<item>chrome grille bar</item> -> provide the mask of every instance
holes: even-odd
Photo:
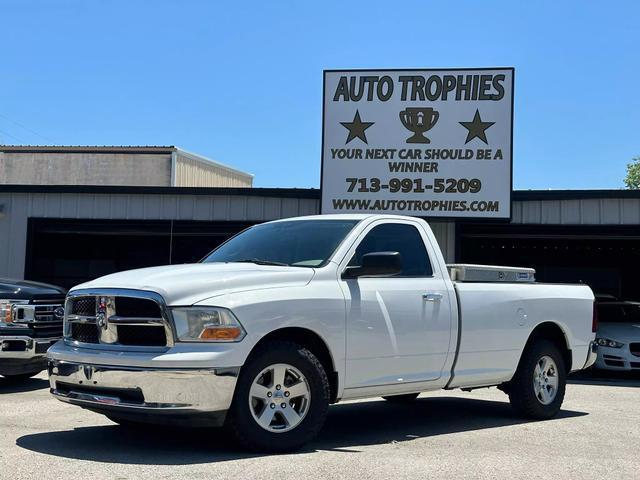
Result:
[[[62,307],[62,303],[59,304],[41,304],[37,305],[29,304],[18,304],[13,307],[12,312],[12,317],[15,322],[28,323],[39,322],[37,323],[48,322],[62,322],[62,317],[56,317],[55,314],[56,309]]]
[[[160,318],[138,317],[124,317],[115,315],[109,318],[109,322],[118,325],[118,324],[127,325],[161,325],[164,323],[164,319]]]
[[[69,315],[68,315],[66,316],[66,320],[67,322],[88,323],[96,323],[96,317],[94,316]]]
[[[154,292],[124,289],[88,289],[72,291],[67,297],[65,307],[66,312],[65,319],[65,341],[74,345],[84,345],[73,337],[71,325],[77,324],[94,325],[98,336],[98,341],[90,344],[92,348],[102,348],[126,350],[152,350],[165,349],[174,345],[174,337],[169,312],[162,297]],[[124,344],[119,344],[118,333],[118,326],[145,327],[164,328],[165,345],[155,345],[151,346]],[[150,310],[152,314],[155,308],[147,308],[145,303],[141,303],[143,309],[136,309],[135,299],[154,303],[161,316],[139,316]],[[81,302],[83,308],[82,315],[74,313],[75,301]],[[116,311],[119,298],[122,303],[122,311],[128,311],[131,315],[123,315]],[[90,306],[95,305],[95,315],[90,315]]]

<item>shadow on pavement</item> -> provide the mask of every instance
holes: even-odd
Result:
[[[394,405],[382,400],[338,405],[332,406],[325,426],[318,438],[301,452],[324,450],[357,452],[357,446],[400,442],[440,435],[521,424],[528,421],[515,417],[508,403],[459,398],[422,398],[409,405]],[[244,459],[262,455],[239,451],[229,440],[223,430],[183,430],[172,428],[155,427],[132,430],[110,425],[75,428],[71,430],[40,433],[22,436],[16,442],[18,446],[36,452],[68,458],[113,463],[136,464],[184,465]],[[582,412],[562,411],[557,418],[567,418],[588,415]]]
[[[28,392],[42,389],[49,388],[49,384],[48,380],[39,378],[31,378],[24,380],[16,380],[0,377],[0,395],[4,394]]]
[[[577,372],[568,378],[568,384],[595,385],[625,387],[640,387],[640,372],[636,371],[628,372],[608,371],[591,369],[591,370]]]

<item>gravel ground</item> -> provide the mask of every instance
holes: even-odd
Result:
[[[494,388],[470,392],[440,392],[424,394],[411,406],[395,406],[379,399],[332,405],[326,426],[317,440],[302,452],[284,455],[262,455],[243,452],[228,444],[222,431],[163,429],[126,430],[115,425],[104,417],[57,401],[50,397],[45,375],[41,375],[20,385],[10,385],[0,378],[0,479],[7,479],[175,479],[232,479],[345,478],[351,479],[458,478],[553,478],[562,480],[592,478],[640,478],[640,380],[624,377],[613,380],[574,379],[568,387],[563,410],[558,418],[543,422],[529,422],[516,418],[511,411],[505,395]]]

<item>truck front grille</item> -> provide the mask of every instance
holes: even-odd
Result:
[[[168,321],[163,312],[161,298],[153,296],[147,292],[140,292],[140,296],[116,294],[106,290],[104,295],[92,292],[92,295],[71,294],[67,301],[66,307],[69,312],[66,316],[67,326],[65,330],[65,337],[74,341],[87,344],[113,345],[148,347],[165,347],[171,345],[173,339]]]
[[[14,323],[26,325],[31,331],[30,335],[34,338],[58,338],[62,337],[63,331],[63,316],[64,314],[62,306],[64,302],[64,298],[51,298],[47,299],[35,299],[30,303],[25,305],[21,304],[14,306],[12,313]]]
[[[96,316],[96,297],[81,297],[73,300],[72,303],[71,314],[83,316]]]
[[[56,322],[39,323],[37,322],[29,325],[33,332],[33,338],[58,338],[62,337],[63,331],[63,321],[58,321]]]
[[[126,345],[155,346],[162,346],[166,345],[166,334],[163,326],[149,326],[127,325],[119,325],[117,328],[119,344]]]
[[[74,340],[82,343],[97,344],[99,343],[99,333],[97,325],[94,323],[71,323],[71,338]]]

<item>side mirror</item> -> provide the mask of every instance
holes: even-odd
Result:
[[[346,268],[343,274],[342,278],[355,278],[365,276],[383,277],[395,275],[402,271],[402,258],[399,252],[390,252],[373,252],[362,256],[362,266],[351,266]]]

